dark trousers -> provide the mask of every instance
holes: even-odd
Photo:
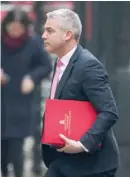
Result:
[[[112,171],[108,171],[108,172],[98,174],[83,176],[78,176],[81,177],[115,177],[115,174],[111,174],[110,172]],[[52,172],[47,172],[45,176],[43,177],[67,177],[63,175],[59,173],[60,174],[55,174]],[[109,173],[110,173],[110,174],[109,175]],[[77,177],[77,176],[76,175],[76,177]]]
[[[54,165],[52,162],[52,166],[51,164],[47,172],[44,177],[73,177],[71,176],[66,176],[63,174],[62,173],[59,169],[60,168],[56,166],[58,165],[54,163]],[[113,169],[102,173],[90,175],[84,176],[75,176],[78,177],[115,177],[115,176],[117,169]]]
[[[15,177],[22,177],[23,173],[23,165],[24,161],[23,154],[23,145],[24,139],[17,138],[15,139],[16,138],[12,139],[1,140],[1,170],[3,177],[9,176],[8,175],[8,171],[7,167],[9,163],[12,163],[14,168]]]

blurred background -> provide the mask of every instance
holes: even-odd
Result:
[[[130,59],[130,2],[114,2],[82,1],[1,1],[1,23],[6,14],[6,13],[14,7],[19,7],[27,12],[29,17],[32,22],[30,25],[30,34],[35,33],[41,36],[44,23],[46,19],[46,13],[55,9],[64,8],[68,8],[73,10],[78,13],[83,25],[83,31],[80,43],[83,47],[91,51],[104,65],[108,71],[110,83],[116,100],[119,112],[119,120],[114,129],[118,142],[120,150],[121,156],[121,166],[118,172],[117,177],[130,177],[130,134],[129,130],[130,124]],[[49,95],[51,76],[43,80],[41,85],[37,87],[36,91],[34,95],[32,107],[32,112],[33,122],[35,119],[35,127],[33,131],[34,132],[33,136],[26,138],[24,144],[24,155],[25,159],[24,166],[24,177],[34,176],[37,177],[42,177],[46,170],[46,168],[41,160],[40,147],[40,138],[42,117],[44,110],[44,101]],[[10,176],[8,177],[13,177],[13,169],[11,165],[9,165]],[[53,58],[52,63],[54,63],[56,56],[52,55],[51,57]]]

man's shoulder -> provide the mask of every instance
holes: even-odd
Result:
[[[89,78],[95,78],[102,77],[102,75],[108,76],[108,74],[105,68],[101,62],[89,51],[86,49],[81,48],[83,49],[81,50],[77,60],[75,63],[75,68],[74,66],[75,72],[76,75],[79,75],[80,78],[82,78],[82,80],[87,77],[87,78],[91,77]]]
[[[103,64],[98,60],[100,59],[95,58],[97,57],[93,55],[89,50],[81,48],[83,49],[81,50],[77,64],[83,66],[84,67],[88,67],[94,64],[95,65],[99,65],[103,66]]]

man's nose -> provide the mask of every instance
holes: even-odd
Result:
[[[42,37],[42,39],[45,39],[43,40],[47,39],[47,33],[45,32],[43,32]]]

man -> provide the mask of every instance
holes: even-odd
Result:
[[[85,50],[78,44],[82,29],[81,22],[77,14],[70,10],[66,9],[60,9],[47,14],[47,20],[44,27],[44,32],[42,38],[44,38],[45,48],[48,52],[56,54],[58,57],[57,63],[55,67],[54,77],[53,79],[50,97],[52,99],[75,100],[86,101],[90,101],[93,105],[98,114],[95,122],[91,129],[87,132],[81,138],[78,142],[73,140],[69,139],[63,135],[59,135],[65,142],[65,146],[62,148],[55,148],[48,145],[42,145],[43,157],[45,163],[48,168],[48,170],[45,176],[48,177],[114,177],[119,164],[119,154],[118,149],[114,135],[112,131],[112,127],[118,119],[117,111],[115,101],[112,94],[108,81],[107,73],[101,63],[87,50]],[[57,80],[56,79],[58,76],[58,83],[56,84]],[[78,132],[78,126],[77,129]]]

